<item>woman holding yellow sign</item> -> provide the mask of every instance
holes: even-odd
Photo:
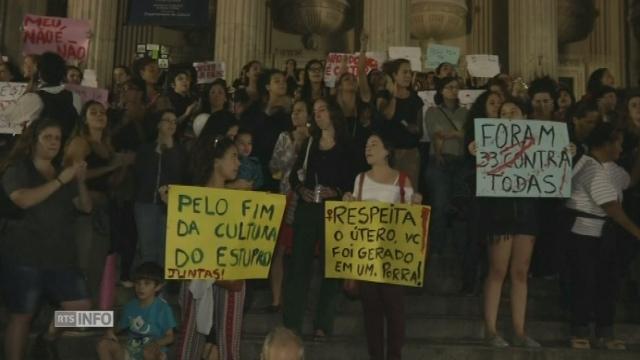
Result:
[[[396,285],[359,281],[358,286],[362,301],[369,355],[371,359],[384,359],[384,343],[385,321],[388,335],[387,344],[387,360],[400,360],[404,340],[405,326],[404,303],[404,288]],[[390,203],[410,203],[418,205],[422,203],[422,196],[414,192],[411,182],[407,175],[392,168],[394,150],[392,145],[380,135],[374,134],[368,138],[365,150],[365,155],[371,170],[359,174],[355,181],[354,190],[355,196],[351,193],[346,193],[342,199],[346,201],[380,201]],[[355,280],[345,280],[350,283]]]
[[[202,334],[206,335],[206,344],[202,354],[202,359],[240,359],[240,340],[243,315],[242,311],[245,297],[245,284],[244,280],[232,281],[217,281],[213,286],[213,326],[202,329],[202,323],[196,320],[196,314],[195,289],[202,290],[204,280],[192,280],[199,283],[184,286],[181,292],[182,297],[181,302],[184,306],[182,314],[183,323],[181,331],[180,359],[200,358],[196,354],[201,347],[203,338]],[[198,185],[213,188],[225,188],[226,183],[236,178],[240,164],[238,157],[238,151],[232,140],[220,136],[215,138],[212,144],[207,150],[206,158],[213,161],[199,163],[194,170],[194,183]]]

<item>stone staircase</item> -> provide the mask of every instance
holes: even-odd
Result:
[[[560,288],[557,281],[538,279],[531,279],[529,299],[527,328],[529,335],[542,343],[544,347],[538,350],[531,350],[514,348],[494,349],[483,346],[482,295],[466,296],[457,295],[455,291],[459,288],[460,266],[456,257],[446,256],[434,256],[430,258],[424,289],[408,291],[406,298],[407,328],[407,341],[404,351],[404,359],[444,359],[448,360],[501,359],[553,360],[558,359],[640,359],[640,302],[619,301],[616,328],[617,336],[628,343],[629,351],[619,352],[599,350],[577,351],[568,348],[568,326],[562,305]],[[340,296],[333,337],[325,342],[305,341],[307,360],[368,360],[360,302]],[[252,305],[245,317],[241,359],[252,360],[258,359],[264,337],[269,330],[281,323],[281,314],[268,314],[261,311],[271,301],[266,282],[255,282]],[[94,348],[100,334],[95,333],[88,336],[64,336],[59,343],[61,357],[66,360],[81,360],[96,359]],[[508,341],[511,336],[508,284],[504,290],[499,319],[499,326]],[[311,297],[305,327],[305,334],[311,334],[311,316],[314,305]],[[45,310],[34,322],[34,329],[43,328],[48,314]],[[123,303],[133,295],[132,290],[119,289],[119,303]],[[177,297],[171,294],[168,298],[178,314]],[[0,310],[0,324],[6,324],[5,310]]]

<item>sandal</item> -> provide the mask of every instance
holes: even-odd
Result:
[[[572,349],[587,350],[591,349],[591,345],[588,339],[584,338],[574,337],[572,337],[570,341],[571,347]]]
[[[599,338],[597,342],[598,348],[601,349],[623,351],[627,349],[626,346],[625,342],[621,340],[612,338]]]

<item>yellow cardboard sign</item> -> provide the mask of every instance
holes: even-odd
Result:
[[[423,283],[427,248],[427,238],[429,227],[430,207],[414,205],[368,202],[327,202],[325,206],[325,273],[327,278],[342,278],[408,286],[421,287]]]
[[[281,195],[256,192],[185,186],[170,186],[168,200],[167,234],[165,269],[165,279],[211,279],[222,280],[263,279],[267,278],[285,207],[285,196]]]

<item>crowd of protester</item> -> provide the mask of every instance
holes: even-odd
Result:
[[[455,219],[466,222],[465,242],[453,251],[463,265],[462,294],[477,293],[484,275],[484,314],[487,345],[495,347],[541,347],[526,331],[528,277],[559,278],[567,296],[573,348],[625,349],[625,344],[615,337],[613,326],[618,279],[628,278],[640,238],[637,182],[640,178],[640,92],[619,88],[607,68],[593,72],[583,99],[575,100],[572,90],[548,77],[532,80],[527,86],[503,73],[491,79],[462,79],[453,64],[443,63],[426,77],[425,87],[436,91],[435,106],[427,108],[415,90],[415,81],[409,60],[393,59],[366,75],[365,70],[366,36],[362,37],[358,77],[343,70],[332,89],[323,84],[324,61],[312,60],[299,70],[294,60],[287,61],[285,70],[267,69],[258,61],[248,62],[232,85],[221,79],[196,87],[194,69],[176,67],[164,73],[152,58],[140,58],[130,66],[115,66],[108,105],[93,100],[82,104],[78,96],[64,88],[64,83],[80,84],[83,72],[53,53],[25,56],[21,73],[11,62],[0,64],[0,81],[29,82],[29,91],[2,114],[25,128],[20,136],[3,135],[2,164],[2,239],[0,243],[2,299],[10,314],[5,333],[5,359],[23,359],[32,318],[43,295],[66,310],[110,309],[104,300],[106,263],[110,256],[119,256],[120,286],[135,287],[136,298],[125,306],[120,322],[96,345],[101,359],[123,359],[126,353],[146,359],[164,359],[170,345],[181,359],[239,359],[244,307],[251,302],[251,283],[240,281],[183,281],[180,287],[181,320],[178,326],[163,295],[167,188],[173,184],[274,192],[287,195],[287,205],[270,272],[272,302],[264,311],[282,314],[284,329],[277,329],[266,340],[263,359],[276,359],[273,350],[303,356],[299,335],[307,335],[318,341],[330,339],[340,290],[359,288],[370,359],[401,359],[405,330],[404,287],[323,278],[317,293],[309,293],[315,256],[323,262],[324,231],[323,202],[331,200],[426,204],[432,207],[428,252],[445,255],[454,248],[450,230]],[[530,119],[567,123],[572,144],[568,150],[573,157],[572,195],[570,199],[484,198],[475,196],[475,161],[474,120],[479,118]],[[502,288],[509,274],[514,337],[509,343],[496,327]],[[37,337],[37,349],[50,358],[56,358],[56,328],[51,328]],[[457,92],[464,88],[486,89],[469,109],[460,105]],[[303,322],[310,295],[317,302],[312,334],[303,334]],[[591,313],[595,313],[597,343],[589,342]],[[129,340],[123,344],[118,336],[128,330]],[[147,325],[153,333],[141,331]]]

